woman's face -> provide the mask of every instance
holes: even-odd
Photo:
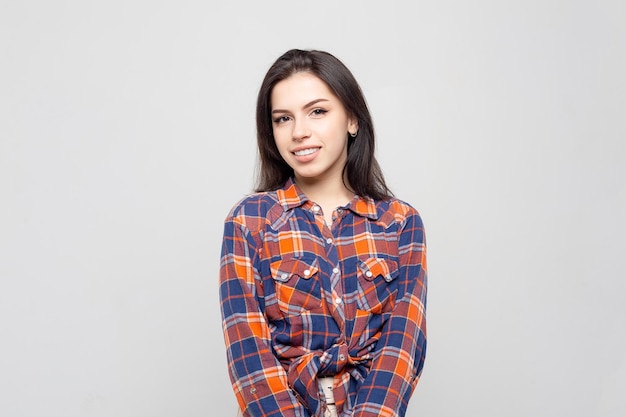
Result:
[[[275,85],[271,94],[272,123],[275,142],[283,159],[294,171],[296,179],[308,182],[342,179],[342,171],[347,159],[347,139],[349,133],[356,133],[358,127],[355,119],[349,116],[341,102],[321,79],[309,72],[298,72]]]

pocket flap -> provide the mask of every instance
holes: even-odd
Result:
[[[397,262],[390,259],[378,258],[367,258],[359,261],[359,268],[361,271],[364,278],[369,281],[374,280],[377,276],[381,276],[388,282],[393,281],[398,275],[398,266]]]
[[[276,281],[287,282],[292,276],[296,275],[304,279],[309,279],[315,275],[318,271],[318,261],[316,257],[299,258],[291,257],[281,259],[270,264],[270,269],[273,277]]]

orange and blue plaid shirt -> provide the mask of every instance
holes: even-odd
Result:
[[[339,416],[403,416],[423,367],[426,347],[426,257],[424,228],[418,212],[409,205],[395,198],[381,201],[358,197],[334,211],[332,226],[326,225],[321,208],[307,198],[291,179],[280,190],[250,195],[236,205],[226,219],[220,267],[220,300],[230,376],[239,405],[246,416],[323,416],[326,405],[317,377],[335,375],[334,397]]]

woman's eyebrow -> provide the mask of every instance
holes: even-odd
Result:
[[[323,98],[319,98],[311,101],[306,104],[301,108],[305,109],[311,107],[318,103],[323,102],[330,101],[327,99]],[[286,113],[290,112],[288,110],[278,109],[273,109],[271,114],[278,113]]]

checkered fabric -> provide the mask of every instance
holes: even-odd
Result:
[[[335,375],[334,397],[339,416],[403,416],[422,369],[426,351],[426,255],[424,229],[420,215],[412,206],[395,198],[379,201],[356,196],[347,204],[334,210],[332,226],[327,225],[320,207],[306,197],[291,179],[280,190],[247,196],[234,207],[225,221],[220,270],[220,298],[230,378],[239,404],[245,416],[323,416],[327,406],[317,380],[318,376]]]

